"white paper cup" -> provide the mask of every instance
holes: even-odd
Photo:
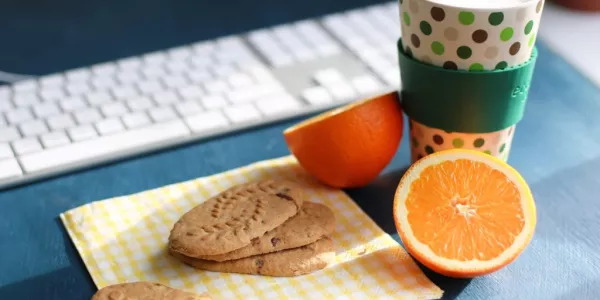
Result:
[[[450,69],[470,70],[475,71],[501,69],[526,62],[530,58],[535,42],[545,0],[399,0],[400,8],[401,28],[404,50],[418,60],[430,64]]]
[[[421,158],[433,153],[445,150],[458,148],[476,150],[499,158],[507,162],[514,134],[515,125],[505,129],[488,133],[469,133],[449,132],[439,129],[432,128],[409,119],[410,133],[410,142],[412,163]]]

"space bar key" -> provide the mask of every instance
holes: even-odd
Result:
[[[79,162],[84,163],[90,160],[101,160],[103,157],[115,154],[122,151],[133,150],[136,148],[145,146],[149,144],[189,135],[190,131],[183,121],[178,120],[176,121],[153,125],[143,128],[110,135],[90,140],[84,141],[61,147],[49,149],[41,152],[24,155],[19,158],[22,166],[28,174],[58,167],[64,167]]]

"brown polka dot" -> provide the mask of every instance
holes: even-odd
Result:
[[[489,59],[493,59],[497,56],[499,51],[497,47],[493,46],[491,46],[486,49],[484,53],[484,56]]]
[[[488,37],[487,31],[480,29],[473,32],[472,37],[473,41],[477,43],[482,43],[486,41]]]
[[[519,42],[515,42],[514,45],[513,43],[509,49],[509,53],[514,56],[515,55],[519,52],[521,45]]]
[[[526,8],[521,8],[523,9],[520,9],[517,13],[516,17],[518,21],[521,21],[525,20],[526,14],[527,16],[527,12]]]
[[[537,5],[536,8],[536,12],[539,13],[541,11],[542,7],[543,4],[541,0],[540,0]]]
[[[454,41],[458,39],[458,37],[459,33],[457,29],[452,27],[449,27],[444,30],[444,35],[448,41]]]
[[[415,48],[419,48],[420,46],[420,41],[419,37],[415,34],[412,34],[411,37],[411,41],[413,45]]]
[[[416,1],[415,0],[411,0],[409,4],[410,11],[413,13],[417,14],[419,10],[419,7]]]
[[[442,136],[436,134],[436,135],[433,136],[433,141],[438,145],[442,145],[444,142],[444,138],[443,140]]]
[[[443,21],[445,17],[445,13],[443,9],[438,7],[432,7],[431,12],[430,10],[431,15],[434,20],[439,22]]]
[[[459,69],[458,68],[457,64],[451,61],[447,61],[443,64],[443,68],[448,69],[455,70]]]

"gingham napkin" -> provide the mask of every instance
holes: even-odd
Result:
[[[156,281],[176,288],[209,293],[213,299],[439,299],[443,292],[425,276],[401,246],[382,230],[341,190],[325,187],[306,174],[293,157],[289,156],[257,163],[216,175],[196,179],[135,194],[95,202],[61,213],[61,219],[98,288],[117,283],[136,281]],[[307,275],[283,278],[211,272],[194,269],[176,261],[165,252],[170,229],[182,214],[211,196],[233,185],[265,177],[293,179],[309,185],[308,192],[312,201],[326,204],[334,211],[336,219],[336,232],[331,236],[336,246],[337,262],[323,270]]]

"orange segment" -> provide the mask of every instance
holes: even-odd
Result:
[[[285,130],[283,134],[289,149],[303,167],[316,178],[328,185],[341,188],[356,187],[366,185],[376,177],[392,159],[398,149],[403,133],[403,115],[397,92],[392,92],[371,98],[362,100],[324,113],[309,119]]]
[[[470,277],[489,273],[501,268],[515,259],[523,250],[529,242],[533,234],[536,221],[534,201],[528,186],[517,171],[502,161],[489,155],[469,150],[449,150],[436,153],[417,161],[404,175],[396,192],[394,203],[394,218],[401,238],[407,248],[416,259],[435,271],[449,276],[462,277]]]

